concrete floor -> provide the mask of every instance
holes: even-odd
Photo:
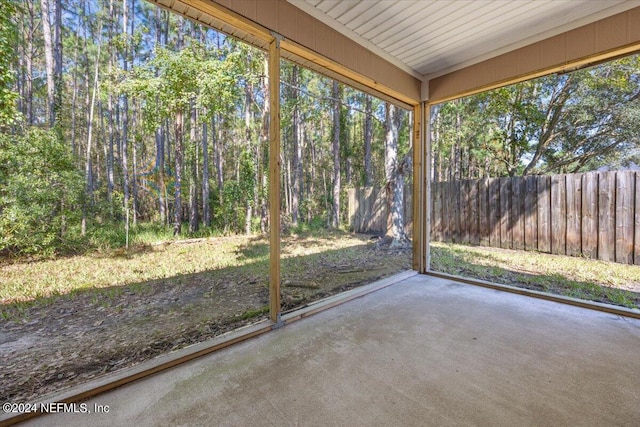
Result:
[[[264,426],[268,425],[411,426],[475,425],[498,426],[550,425],[555,426],[640,426],[640,321],[567,305],[424,276],[415,276],[397,284],[232,347],[92,399],[87,405],[109,405],[109,414],[62,414],[42,416],[25,425],[96,426]]]

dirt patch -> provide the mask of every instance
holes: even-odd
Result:
[[[242,267],[226,267],[136,283],[82,291],[67,295],[48,298],[30,306],[5,306],[3,314],[12,320],[0,320],[0,401],[22,402],[84,382],[104,374],[148,360],[161,354],[203,341],[265,317],[268,311],[268,262],[263,259],[269,250],[262,239],[253,239],[237,247],[239,255],[257,260]],[[334,250],[313,251],[313,238],[289,238],[284,241],[282,268],[282,297],[284,310],[289,310],[321,298],[374,281],[410,267],[411,251],[382,251],[366,236],[350,236],[357,241],[343,247],[336,243]],[[209,240],[190,244],[215,246]]]

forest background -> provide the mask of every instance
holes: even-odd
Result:
[[[76,1],[50,0],[18,2],[3,0],[3,57],[6,62],[0,162],[0,253],[6,256],[35,254],[51,255],[106,245],[128,245],[130,230],[152,229],[160,233],[195,236],[263,232],[268,228],[267,190],[269,110],[266,53],[142,1]],[[389,182],[388,174],[405,174],[403,161],[409,149],[408,114],[395,107],[291,63],[282,60],[282,205],[285,229],[305,223],[337,228],[346,222],[346,186]],[[401,161],[385,169],[386,141]]]
[[[265,53],[145,2],[133,0],[1,0],[0,62],[0,253],[3,257],[64,254],[104,246],[128,246],[133,231],[192,236],[264,232],[268,226],[268,77]],[[639,163],[640,107],[640,61],[636,55],[570,73],[553,75],[432,107],[433,177],[436,181],[534,174],[549,174],[632,167]],[[390,194],[410,176],[410,113],[289,62],[282,61],[282,208],[284,227],[338,227],[347,224],[346,187],[376,186],[389,188]]]

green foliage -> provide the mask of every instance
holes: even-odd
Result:
[[[10,126],[16,123],[19,117],[16,107],[16,101],[19,95],[14,91],[14,87],[15,76],[12,67],[15,56],[15,47],[17,43],[18,32],[14,18],[17,16],[20,9],[16,2],[12,0],[0,0],[0,129]]]
[[[298,226],[294,227],[290,230],[291,234],[317,234],[327,230],[327,226],[326,215],[319,215],[312,218],[310,222],[300,222]]]
[[[130,95],[141,101],[145,120],[145,128],[149,131],[155,130],[160,125],[160,119],[173,117],[176,112],[185,112],[192,104],[199,108],[206,108],[208,115],[223,111],[235,102],[240,97],[237,82],[240,75],[238,64],[240,57],[237,53],[226,53],[218,58],[214,52],[194,40],[189,40],[189,45],[178,52],[165,48],[156,48],[154,57],[149,61],[134,68],[117,87],[119,91]]]
[[[244,150],[241,154],[239,168],[239,180],[226,181],[222,193],[222,204],[216,207],[214,217],[214,226],[222,230],[226,233],[242,233],[244,230],[244,223],[248,205],[252,203],[253,195],[253,190],[255,185],[254,168],[254,159],[248,151]]]
[[[14,135],[0,134],[0,253],[21,254],[30,254],[37,253],[49,255],[68,246],[70,242],[68,230],[80,221],[80,203],[83,190],[83,178],[74,166],[69,146],[52,132],[33,128],[23,135]]]
[[[485,176],[510,176],[528,174],[572,173],[593,170],[606,166],[624,165],[635,159],[640,143],[640,57],[636,55],[563,75],[551,75],[453,101],[434,107],[434,144],[435,170],[441,179],[475,178]]]

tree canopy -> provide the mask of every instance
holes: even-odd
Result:
[[[434,145],[437,173],[443,178],[567,173],[594,170],[603,167],[617,168],[638,160],[638,147],[640,143],[640,56],[636,55],[565,74],[555,74],[501,88],[436,106],[433,118]]]

